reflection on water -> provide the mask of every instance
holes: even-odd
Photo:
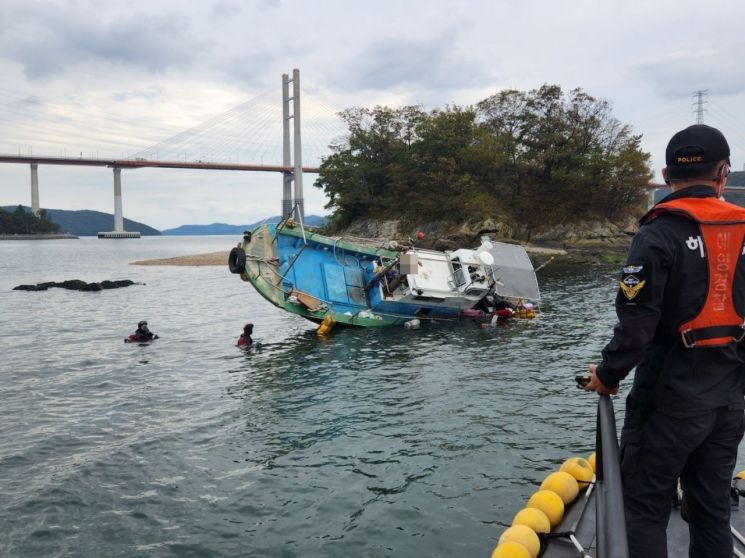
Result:
[[[140,241],[78,241],[0,243],[0,301],[6,326],[0,345],[5,360],[0,385],[0,523],[5,528],[0,547],[1,556],[428,556],[485,555],[540,479],[568,455],[592,450],[595,398],[574,388],[573,376],[596,358],[614,322],[615,270],[549,267],[541,272],[543,312],[538,319],[485,330],[470,324],[426,324],[422,329],[338,330],[326,339],[318,339],[310,322],[277,311],[225,268],[133,267],[127,261],[231,248],[235,238],[148,238]],[[54,290],[38,293],[10,291],[16,284],[69,279],[131,279],[147,285],[94,293]],[[121,341],[143,317],[162,338],[149,346],[126,345]],[[245,353],[234,345],[245,321],[253,321],[259,346]]]

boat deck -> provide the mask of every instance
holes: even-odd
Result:
[[[591,556],[596,556],[595,537],[596,539],[595,493],[593,492],[588,499],[582,494],[570,508],[560,524],[553,531],[558,532],[573,531],[573,527],[576,523],[575,535],[578,541]],[[683,520],[677,507],[671,505],[671,514],[667,531],[669,556],[674,557],[688,556],[689,542],[688,524]],[[542,558],[576,558],[581,555],[569,539],[562,538],[550,540],[542,554]],[[745,537],[745,500],[736,507],[732,507],[731,524],[734,530]],[[745,556],[745,539],[739,540],[737,536],[733,534],[735,556],[741,556]],[[634,534],[629,532],[630,538]]]

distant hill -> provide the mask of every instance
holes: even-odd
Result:
[[[112,214],[89,210],[71,210],[47,209],[46,214],[48,219],[59,226],[59,233],[68,232],[78,236],[96,236],[98,232],[112,231],[114,227],[114,218]],[[149,236],[161,235],[160,231],[141,223],[124,218],[124,228],[128,231],[139,231],[142,235]],[[2,209],[13,212],[17,206],[6,206]],[[31,211],[28,206],[23,206],[27,213]]]
[[[182,235],[242,235],[243,231],[248,230],[252,230],[262,224],[269,223],[278,223],[281,219],[280,215],[259,221],[255,223],[244,225],[233,225],[222,223],[215,223],[207,225],[184,225],[171,229],[166,229],[162,231],[163,235],[171,236]],[[314,227],[321,226],[326,223],[327,218],[315,215],[305,216],[304,223],[308,226]]]

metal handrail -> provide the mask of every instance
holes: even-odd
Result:
[[[619,450],[613,405],[609,395],[600,395],[598,403],[596,441],[596,534],[597,554],[599,558],[628,558],[628,545],[624,509]]]

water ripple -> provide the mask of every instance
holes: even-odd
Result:
[[[0,301],[7,326],[0,345],[5,361],[0,386],[0,473],[0,523],[5,526],[0,555],[12,557],[63,556],[279,556],[463,556],[489,553],[499,532],[544,476],[570,454],[589,453],[594,441],[594,397],[575,390],[572,377],[597,358],[613,324],[614,269],[547,268],[542,272],[543,312],[536,320],[486,330],[469,324],[427,325],[420,330],[336,331],[327,339],[318,339],[309,322],[278,312],[224,268],[145,268],[126,265],[136,259],[228,249],[235,239],[160,238],[131,242],[76,241],[0,243]],[[129,278],[146,284],[102,293],[78,293],[56,289],[35,294],[10,291],[14,284],[69,279],[95,280]],[[162,339],[147,347],[127,345],[121,341],[144,316]],[[260,347],[246,353],[235,348],[234,342],[246,321],[253,321]],[[26,267],[27,261],[47,261],[44,272]]]

